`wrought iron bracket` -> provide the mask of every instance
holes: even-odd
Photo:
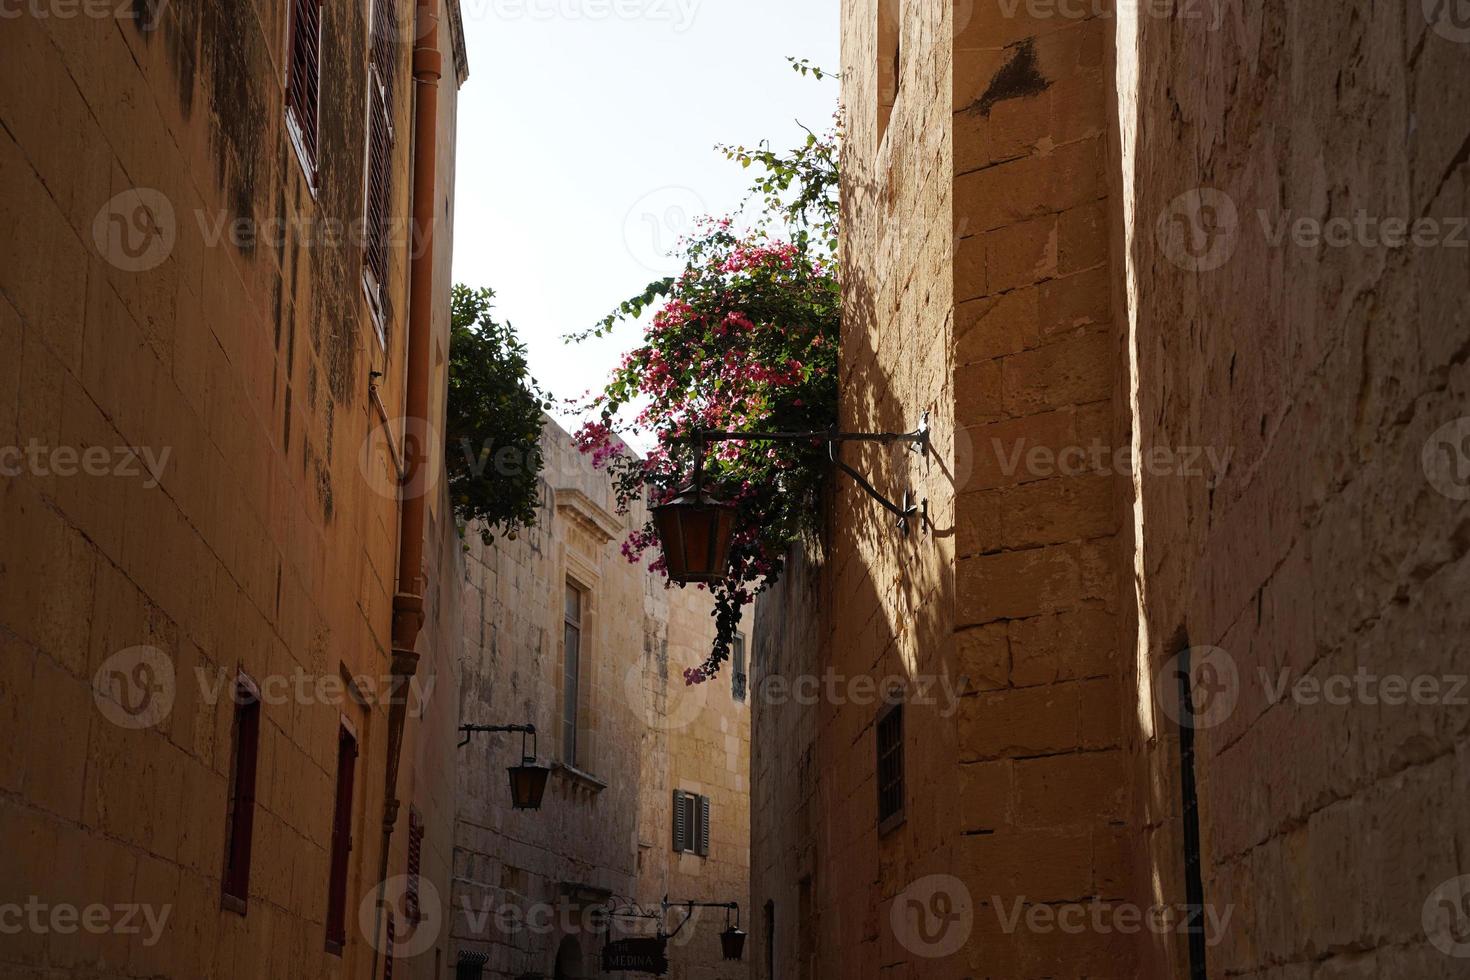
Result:
[[[457,746],[462,748],[470,742],[473,734],[482,733],[519,733],[523,735],[523,760],[534,760],[536,753],[536,744],[537,730],[534,724],[518,725],[467,725],[460,726],[459,731],[463,736]],[[526,739],[528,735],[531,740],[530,753],[526,752]]]
[[[701,430],[689,438],[695,443],[695,488],[700,487],[706,445],[711,442],[732,441],[758,442],[763,441],[779,442],[826,441],[830,460],[859,485],[868,495],[895,516],[898,530],[906,537],[910,529],[912,516],[919,514],[926,523],[928,518],[928,500],[924,499],[916,502],[910,492],[905,491],[901,503],[896,503],[879,491],[857,470],[841,459],[840,446],[848,442],[868,442],[888,445],[908,443],[910,451],[926,457],[930,448],[929,412],[924,412],[916,430],[902,433],[843,432],[836,429],[799,432],[744,432],[713,430]]]
[[[685,917],[671,933],[662,934],[662,938],[671,939],[677,936],[682,929],[693,919],[694,909],[698,908],[721,909],[727,911],[727,924],[730,912],[735,912],[735,924],[738,929],[740,922],[740,907],[738,902],[697,902],[693,901],[671,902],[666,895],[662,903],[662,910],[665,921],[670,909],[681,909],[685,911]]]

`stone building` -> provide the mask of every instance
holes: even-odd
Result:
[[[463,607],[461,716],[464,724],[533,724],[538,732],[533,751],[552,771],[540,810],[513,810],[506,767],[520,761],[520,735],[479,736],[460,751],[450,931],[456,959],[487,978],[598,977],[606,928],[596,912],[604,908],[656,910],[663,900],[748,902],[749,713],[728,680],[686,689],[682,672],[705,659],[713,637],[712,602],[697,590],[665,589],[661,580],[623,557],[619,548],[643,514],[618,514],[611,483],[553,422],[547,421],[541,445],[546,458],[538,523],[512,540],[468,535]],[[671,977],[693,980],[735,980],[749,975],[744,964],[724,964],[718,948],[724,917],[706,912],[671,943]],[[674,836],[675,791],[686,795],[708,835]],[[619,919],[629,934],[653,929],[653,920]]]
[[[456,0],[33,4],[9,8],[0,27],[0,217],[8,231],[0,248],[0,834],[0,973],[7,977],[375,977],[442,976],[445,937],[419,933],[397,914],[427,882],[448,890],[456,704],[458,549],[442,486],[442,456],[409,419],[441,419],[447,340],[456,93],[467,71]]]
[[[995,0],[847,0],[843,10],[844,220],[843,427],[903,431],[929,411],[934,442],[927,456],[847,447],[874,482],[928,499],[927,526],[906,537],[855,487],[838,487],[826,537],[758,607],[754,640],[753,959],[757,977],[1460,977],[1470,936],[1466,614],[1470,254],[1465,247],[1470,39],[1451,4],[1077,4]],[[788,695],[803,677],[823,682],[812,704]]]

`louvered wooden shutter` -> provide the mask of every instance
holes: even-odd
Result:
[[[386,315],[386,284],[388,273],[389,234],[391,221],[392,160],[395,137],[392,122],[398,49],[397,45],[398,31],[394,0],[373,0],[374,41],[369,72],[369,138],[367,172],[364,256],[371,297],[376,313],[381,317]]]
[[[408,880],[405,898],[405,913],[409,921],[416,924],[422,920],[420,901],[420,876],[422,841],[424,834],[424,827],[422,819],[417,809],[410,807],[407,872]]]
[[[682,853],[686,851],[687,829],[686,804],[686,794],[682,791],[676,789],[673,793],[673,848],[675,852]]]
[[[710,801],[708,797],[702,795],[698,797],[697,814],[697,827],[696,852],[700,857],[709,855],[710,839]]]
[[[320,75],[320,57],[322,22],[321,0],[292,0],[291,49],[286,97],[288,113],[293,117],[303,152],[310,165],[312,186],[317,185]]]

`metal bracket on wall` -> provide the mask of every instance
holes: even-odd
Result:
[[[841,460],[839,445],[849,442],[864,442],[884,444],[908,443],[910,451],[926,457],[930,447],[929,412],[924,412],[916,430],[900,433],[841,432],[835,427],[825,431],[789,432],[744,432],[704,430],[691,437],[697,446],[695,484],[699,485],[705,444],[709,442],[730,441],[783,441],[787,442],[824,441],[828,444],[829,457],[836,466],[850,477],[872,498],[897,518],[897,529],[906,537],[910,528],[910,519],[918,513],[926,524],[928,517],[928,502],[925,498],[916,503],[911,492],[905,491],[901,503],[895,503],[879,491],[858,470]]]

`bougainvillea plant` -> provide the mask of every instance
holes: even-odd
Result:
[[[762,169],[747,203],[757,216],[740,226],[733,217],[704,219],[679,247],[685,270],[675,278],[659,281],[623,304],[588,335],[599,335],[656,307],[639,345],[624,357],[605,388],[582,406],[596,416],[576,433],[578,446],[611,472],[622,508],[642,498],[651,508],[670,499],[690,483],[696,443],[692,437],[701,430],[766,431],[826,431],[836,423],[840,296],[836,259],[839,126],[822,136],[809,133],[805,144],[784,155],[768,148],[719,147],[732,160]],[[704,491],[738,506],[727,579],[710,587],[715,600],[716,640],[707,661],[684,674],[690,685],[712,678],[728,658],[744,607],[778,579],[792,544],[818,531],[818,502],[830,469],[825,439],[794,442],[712,442],[704,456]],[[658,544],[652,520],[632,533],[622,548],[627,560],[640,563]],[[651,436],[655,446],[642,458],[628,451],[621,435]],[[667,573],[661,554],[649,563],[654,573]],[[797,71],[815,71],[803,62],[794,62]]]

